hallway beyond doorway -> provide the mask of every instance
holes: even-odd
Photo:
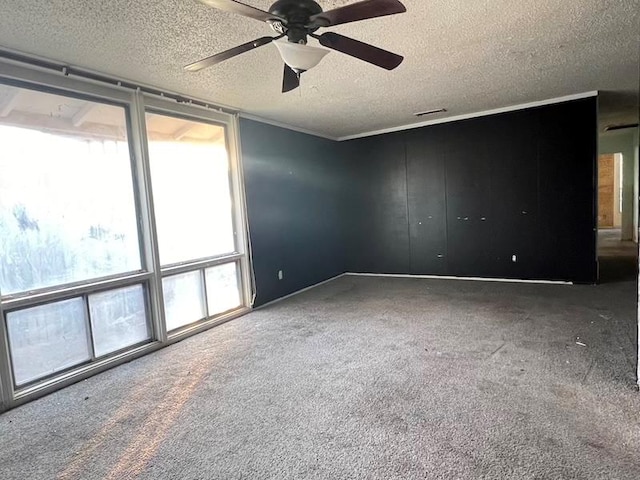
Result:
[[[600,229],[598,232],[598,249],[599,271],[599,279],[600,283],[608,283],[637,278],[638,266],[638,245],[632,241],[621,240],[621,229]]]

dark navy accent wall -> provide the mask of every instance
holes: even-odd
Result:
[[[596,207],[597,103],[595,97],[586,99],[355,140],[349,143],[352,174],[352,200],[357,206],[351,221],[359,226],[350,237],[347,271],[368,273],[400,273],[557,280],[592,283],[597,280],[596,247]]]
[[[336,142],[242,118],[240,128],[250,235],[252,242],[258,306],[344,272],[418,274],[557,280],[592,283],[597,280],[596,247],[597,99],[592,98],[343,142]],[[278,280],[278,270],[284,270],[284,279]]]
[[[260,305],[345,272],[345,203],[345,199],[348,163],[341,152],[347,151],[341,143],[241,118],[240,131],[248,219],[252,246],[257,295],[255,306]],[[278,279],[278,270],[283,270],[283,280]]]

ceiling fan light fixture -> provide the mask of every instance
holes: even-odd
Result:
[[[295,71],[299,73],[309,70],[314,67],[330,52],[329,50],[291,42],[285,40],[283,41],[277,41],[273,42],[276,46],[284,62]]]
[[[387,70],[393,70],[401,64],[405,57],[334,32],[326,32],[320,35],[314,34],[319,28],[339,25],[406,12],[406,7],[398,0],[362,0],[349,3],[327,11],[323,10],[316,0],[278,0],[266,11],[251,6],[237,0],[198,0],[203,3],[219,10],[244,16],[266,23],[279,35],[265,36],[202,59],[185,66],[184,70],[196,72],[273,42],[275,42],[284,63],[282,94],[300,87],[300,74],[316,66],[329,51],[334,50]],[[307,46],[307,37],[315,38],[325,49]],[[286,36],[288,40],[277,42]]]

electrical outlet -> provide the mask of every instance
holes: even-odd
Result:
[[[281,280],[283,279],[284,275],[282,270],[279,270],[278,273],[278,279]]]

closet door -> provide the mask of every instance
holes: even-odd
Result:
[[[487,149],[488,159],[491,170],[491,189],[490,198],[492,215],[491,220],[492,238],[491,247],[496,276],[507,278],[539,278],[539,262],[537,258],[538,205],[537,118],[537,111],[522,111],[498,115],[492,119],[492,141],[488,143]]]
[[[407,190],[410,243],[410,266],[412,274],[446,274],[448,270],[447,257],[446,204],[444,149],[445,140],[443,136],[446,128],[436,126],[409,132],[406,136]]]
[[[361,196],[362,211],[358,213],[357,220],[360,232],[357,248],[357,259],[354,263],[357,272],[388,274],[397,273],[405,274],[409,269],[409,240],[407,224],[405,150],[402,134],[390,134],[358,140],[356,144],[357,149],[355,153],[359,171],[358,183],[363,186]]]
[[[451,274],[459,276],[493,276],[495,271],[491,251],[493,215],[491,208],[491,159],[487,144],[491,142],[491,126],[487,119],[475,119],[450,125],[446,155],[446,181],[448,260]]]

